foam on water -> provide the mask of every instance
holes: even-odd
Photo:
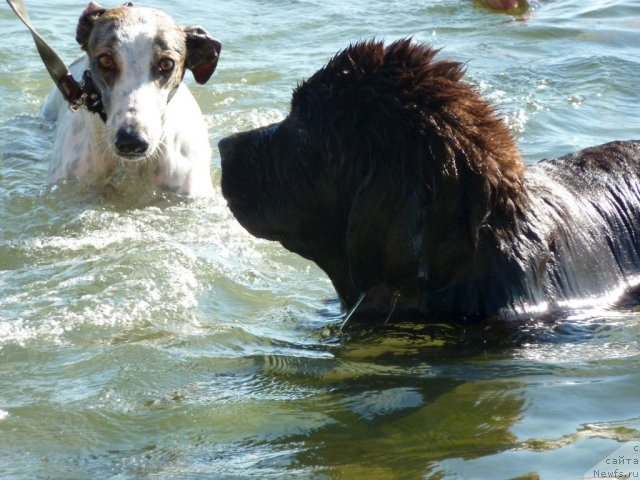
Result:
[[[211,200],[185,200],[163,192],[143,191],[136,182],[116,181],[114,187],[100,192],[74,184],[46,188],[47,157],[53,143],[53,127],[36,115],[41,101],[51,87],[27,32],[6,9],[0,11],[0,29],[9,40],[0,46],[0,326],[0,477],[13,479],[164,478],[515,478],[533,471],[542,478],[575,478],[625,441],[640,438],[637,361],[640,357],[640,325],[637,309],[612,308],[615,295],[567,301],[554,322],[478,325],[418,325],[407,323],[337,335],[342,316],[330,282],[317,267],[272,243],[251,238],[234,220],[220,194],[220,159],[214,145],[225,135],[279,121],[288,114],[291,91],[348,43],[372,37],[392,39],[409,36],[444,48],[438,56],[467,62],[467,79],[499,107],[530,163],[604,141],[637,137],[640,66],[637,1],[539,0],[524,16],[493,13],[467,1],[414,2],[272,1],[236,0],[176,2],[154,2],[185,24],[201,24],[224,43],[218,69],[207,86],[196,85],[189,72],[185,77],[207,119],[214,153],[211,166],[217,195]],[[28,0],[32,21],[67,61],[80,53],[73,39],[74,24],[85,3]]]

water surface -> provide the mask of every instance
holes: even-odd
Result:
[[[640,311],[589,306],[573,309],[555,323],[513,326],[492,324],[477,328],[399,324],[383,330],[338,336],[341,314],[329,281],[318,268],[275,244],[251,238],[233,219],[220,195],[220,161],[216,150],[211,164],[217,196],[211,200],[190,201],[157,191],[140,195],[136,183],[118,185],[118,190],[98,192],[72,185],[46,186],[47,158],[53,143],[53,128],[37,112],[51,85],[26,31],[5,5],[0,8],[0,236],[0,479],[192,479],[233,478],[438,479],[577,478],[625,442],[640,439]],[[186,78],[207,117],[212,145],[229,133],[277,121],[286,115],[292,88],[349,43],[372,37],[390,40],[410,36],[443,49],[441,55],[468,63],[467,79],[500,107],[529,163],[607,141],[640,137],[640,2],[636,0],[540,0],[525,14],[513,16],[491,12],[469,1],[293,0],[148,1],[184,22],[203,25],[223,42],[223,53],[215,77],[203,87]],[[80,53],[73,40],[76,20],[85,5],[75,1],[27,0],[34,24],[69,63]]]

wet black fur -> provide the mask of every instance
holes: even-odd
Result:
[[[540,304],[551,306],[567,299],[601,294],[630,281],[640,272],[640,142],[613,142],[552,160],[546,160],[526,169],[507,126],[471,85],[461,81],[465,69],[457,62],[433,60],[437,50],[403,39],[387,46],[377,41],[362,42],[345,49],[294,91],[290,115],[280,123],[227,137],[220,142],[223,193],[237,219],[253,235],[281,242],[286,248],[316,262],[330,277],[346,311],[364,294],[364,300],[355,313],[382,319],[390,313],[422,319],[472,320],[495,315],[511,316],[530,313]]]

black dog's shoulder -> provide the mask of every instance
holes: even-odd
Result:
[[[586,201],[591,200],[597,202],[603,202],[602,194],[608,197],[619,197],[619,201],[631,202],[636,200],[640,194],[640,140],[627,140],[623,141],[615,141],[582,149],[553,159],[542,160],[528,169],[532,173],[538,172],[560,183],[574,194]],[[621,192],[628,189],[626,193]]]
[[[611,174],[618,172],[640,172],[640,140],[620,140],[585,148],[565,155],[557,158],[541,160],[538,164],[564,165],[579,171],[587,172],[590,171],[600,171]]]

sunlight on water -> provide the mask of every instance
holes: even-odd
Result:
[[[0,45],[0,344],[0,479],[203,479],[228,478],[445,479],[578,478],[624,442],[640,439],[640,318],[637,305],[616,306],[621,288],[605,297],[576,299],[559,304],[554,318],[468,325],[394,323],[383,328],[361,325],[339,335],[342,314],[330,282],[316,266],[275,244],[253,238],[233,219],[220,192],[220,158],[215,146],[222,136],[280,121],[287,115],[292,90],[348,43],[373,37],[391,40],[409,35],[443,49],[439,56],[466,62],[467,78],[504,116],[529,164],[591,145],[640,136],[638,79],[640,75],[640,4],[631,0],[534,0],[528,12],[514,16],[490,11],[469,0],[356,2],[304,0],[189,2],[153,2],[185,24],[202,24],[224,44],[218,69],[208,84],[199,87],[188,72],[185,78],[201,107],[210,130],[215,197],[208,200],[190,200],[145,188],[138,181],[119,177],[104,191],[73,183],[46,186],[47,164],[55,129],[37,114],[50,85],[29,35],[6,7],[0,9],[0,27],[7,41]],[[86,4],[68,0],[55,3],[26,0],[34,24],[68,62],[81,53],[73,39],[76,20]]]

